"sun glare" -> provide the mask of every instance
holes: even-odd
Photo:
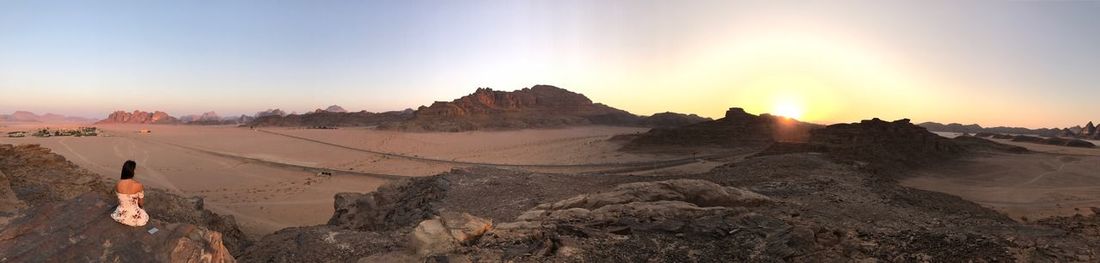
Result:
[[[801,118],[803,114],[803,108],[795,103],[788,101],[782,101],[775,104],[773,110],[773,114],[790,118],[797,119]]]

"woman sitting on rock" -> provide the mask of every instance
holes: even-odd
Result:
[[[119,205],[111,215],[114,220],[120,223],[131,226],[144,226],[150,218],[144,209],[144,200],[143,185],[139,182],[133,179],[136,167],[136,162],[129,160],[124,163],[121,174],[121,179],[116,186],[116,193],[119,200]]]

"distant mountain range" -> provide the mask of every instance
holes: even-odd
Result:
[[[403,111],[395,111],[376,113],[364,111],[356,112],[350,112],[328,111],[319,109],[312,112],[301,114],[286,114],[279,110],[275,110],[282,114],[269,113],[265,114],[257,114],[256,119],[252,121],[247,125],[261,126],[304,127],[340,127],[373,126],[391,122],[397,122],[410,119],[413,113],[412,109],[407,109]]]
[[[11,114],[0,114],[0,122],[32,122],[55,123],[90,123],[96,120],[79,117],[74,117],[50,113],[47,113],[43,115],[38,115],[32,112],[26,111],[17,111]]]
[[[473,93],[449,102],[438,101],[428,106],[422,106],[415,110],[410,109],[377,113],[364,111],[350,112],[336,104],[302,114],[293,113],[289,114],[280,109],[270,109],[259,112],[252,116],[222,117],[212,111],[201,114],[184,116],[177,118],[161,111],[147,112],[137,110],[132,112],[116,111],[98,123],[181,124],[218,125],[233,124],[258,126],[307,127],[333,127],[376,126],[381,129],[413,131],[456,131],[538,128],[549,128],[590,125],[632,126],[637,127],[678,127],[712,120],[701,116],[668,112],[655,114],[651,116],[640,116],[602,104],[593,102],[584,95],[549,85],[538,85],[514,91],[497,91],[486,88],[479,88]]]
[[[376,113],[364,111],[348,112],[341,107],[335,105],[303,114],[289,114],[277,109],[257,113],[257,118],[248,125],[263,126],[304,126],[317,127],[376,126],[382,129],[414,131],[456,131],[563,127],[583,125],[598,125],[664,127],[680,126],[711,120],[704,117],[667,112],[646,116],[639,116],[592,101],[583,95],[553,86],[537,85],[533,87],[514,91],[496,91],[486,88],[478,88],[474,93],[449,102],[439,101],[427,106],[422,106],[415,110],[410,109]]]
[[[1031,129],[1019,127],[995,127],[985,128],[976,124],[965,125],[957,123],[944,124],[933,122],[925,122],[917,125],[925,128],[930,131],[937,132],[946,132],[967,133],[974,134],[983,132],[987,133],[1010,134],[1034,135],[1050,137],[1062,135],[1063,129],[1051,128]]]

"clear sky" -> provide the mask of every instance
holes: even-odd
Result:
[[[164,110],[176,116],[214,110],[224,115],[250,113],[269,108],[300,112],[337,103],[350,110],[397,110],[460,97],[479,87],[510,90],[548,83],[585,94],[595,101],[640,114],[673,111],[720,117],[727,107],[740,106],[751,112],[781,112],[819,123],[845,122],[874,117],[1034,127],[1069,126],[1100,118],[1100,1],[678,1],[590,1],[0,1],[0,113],[21,110],[98,117],[117,109]]]

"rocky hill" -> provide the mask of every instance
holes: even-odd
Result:
[[[95,123],[100,124],[177,124],[181,123],[177,118],[173,117],[162,111],[156,111],[151,113],[138,110],[132,112],[116,111],[110,114],[107,118]]]
[[[59,155],[37,145],[0,145],[0,252],[4,261],[19,262],[33,261],[61,262],[234,262],[231,253],[239,253],[251,243],[243,234],[232,217],[217,215],[203,208],[200,198],[186,198],[154,190],[147,191],[148,211],[152,218],[148,226],[140,228],[124,226],[110,219],[108,215],[117,202],[109,186],[99,176],[78,167]],[[156,227],[160,231],[154,234],[147,233],[148,227]]]
[[[922,127],[911,124],[908,119],[904,119],[888,122],[875,118],[857,123],[845,124],[836,124],[812,131],[808,143],[818,148],[825,149],[832,156],[884,165],[902,164],[911,166],[927,164],[932,162],[952,159],[961,155],[966,150],[950,139],[932,133]]]
[[[809,131],[820,125],[802,122],[792,119],[764,114],[759,116],[750,114],[739,108],[730,108],[723,118],[715,120],[670,128],[656,128],[632,139],[624,146],[624,150],[640,150],[670,147],[696,147],[703,146],[726,147],[757,146],[765,146],[775,142],[804,142],[809,135]]]
[[[363,111],[357,112],[331,112],[323,110],[317,110],[303,114],[295,114],[285,115],[271,114],[257,117],[247,124],[254,126],[308,127],[350,127],[373,126],[380,125],[385,123],[398,122],[410,119],[413,115],[412,110],[375,113]]]
[[[249,125],[260,126],[323,127],[376,126],[381,129],[413,131],[446,131],[451,132],[475,130],[490,130],[540,128],[553,128],[586,125],[640,126],[645,127],[674,127],[710,120],[704,117],[669,112],[656,114],[652,116],[639,116],[598,103],[594,103],[584,95],[547,85],[537,85],[533,87],[510,92],[493,90],[486,88],[477,89],[474,93],[450,102],[436,102],[429,106],[422,106],[415,111],[411,109],[377,113],[363,111],[351,113],[336,105],[302,114],[289,114],[277,109],[258,113]]]
[[[551,128],[584,125],[604,125],[627,126],[658,125],[662,126],[696,122],[702,119],[697,116],[681,115],[669,113],[651,118],[642,117],[598,103],[594,103],[584,95],[549,85],[537,85],[532,87],[514,91],[497,91],[486,88],[479,88],[474,93],[449,102],[436,102],[429,106],[422,106],[415,111],[413,118],[401,122],[389,123],[381,128],[415,131],[460,131],[494,129]]]
[[[645,127],[664,128],[668,128],[684,126],[713,120],[710,118],[702,117],[695,114],[685,114],[669,112],[665,112],[663,113],[657,113],[650,116],[646,116],[642,118],[640,125]]]

